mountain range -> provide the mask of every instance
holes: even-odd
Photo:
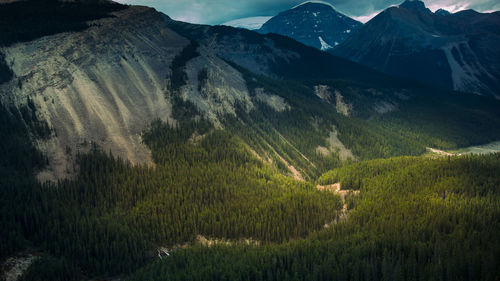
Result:
[[[499,98],[500,84],[500,72],[498,66],[500,62],[500,52],[498,52],[500,12],[480,13],[471,10],[461,11],[453,14],[440,8],[433,13],[420,1],[409,0],[400,5],[391,7],[385,10],[364,25],[336,11],[334,7],[325,2],[305,2],[281,13],[254,27],[262,25],[257,31],[261,33],[274,33],[290,37],[304,44],[370,67],[388,74],[418,80],[440,88],[489,96],[495,98]]]
[[[201,25],[177,21],[150,7],[124,5],[108,1],[27,0],[0,4],[0,279],[37,280],[346,280],[432,280],[437,276],[444,280],[498,280],[499,224],[499,154],[462,156],[461,148],[495,142],[500,139],[500,101],[487,96],[458,93],[449,85],[436,83],[449,72],[437,72],[433,81],[381,69],[322,51],[320,36],[314,32],[314,47],[287,36],[219,25]],[[496,29],[495,14],[484,15],[469,11],[448,15],[433,15],[419,2],[405,2],[378,15],[330,52],[344,51],[364,33],[370,46],[382,56],[386,49],[377,49],[379,42],[365,28],[378,32],[380,25],[387,29],[389,42],[400,42],[391,30],[408,31],[408,42],[416,42],[417,64],[424,54],[417,42],[430,38],[438,25],[440,35],[465,32]],[[466,48],[492,54],[494,37],[466,41],[465,49],[449,50],[466,67],[483,67],[490,77],[494,71]],[[309,24],[314,23],[306,9],[335,20],[342,19],[330,6],[311,2],[292,9],[293,15]],[[474,27],[447,25],[439,17],[476,18]],[[447,56],[438,53],[440,49],[424,48],[435,59],[423,61],[432,68],[437,61],[445,66]],[[412,56],[394,45],[389,57],[392,66],[394,50]]]
[[[147,163],[151,161],[147,148],[141,143],[140,136],[149,123],[158,118],[166,122],[175,122],[175,98],[194,105],[200,113],[218,128],[224,128],[226,117],[260,110],[258,105],[264,103],[281,112],[277,108],[287,108],[303,111],[302,105],[292,98],[296,95],[310,103],[314,99],[323,112],[333,110],[346,116],[366,118],[403,109],[405,105],[412,106],[414,98],[426,103],[429,98],[427,92],[436,92],[413,87],[409,81],[399,80],[362,66],[303,45],[286,37],[273,34],[263,35],[250,31],[228,27],[195,25],[177,22],[149,8],[131,7],[119,12],[113,17],[106,17],[80,32],[60,33],[3,48],[4,59],[12,73],[12,78],[0,86],[3,106],[20,110],[29,103],[37,112],[36,117],[42,119],[54,132],[52,136],[38,142],[41,149],[48,155],[50,167],[38,175],[42,179],[56,179],[70,175],[77,152],[89,148],[83,144],[94,143],[134,163]],[[291,92],[280,86],[265,86],[266,84],[252,82],[252,75],[263,75],[267,79],[294,80],[297,88]],[[296,122],[307,124],[319,113],[311,112]],[[308,160],[315,157],[315,148],[306,153]],[[292,165],[299,171],[307,167],[306,163]],[[172,66],[173,60],[180,56],[179,67]],[[329,126],[344,127],[338,121],[330,122]],[[441,94],[443,102],[451,98],[447,94]],[[468,126],[466,122],[453,129],[464,132],[460,126]],[[417,151],[426,150],[423,142]],[[415,122],[416,117],[409,117],[409,122]],[[318,141],[325,138],[318,134]],[[355,154],[363,153],[361,148]],[[245,75],[247,71],[254,74]]]
[[[330,52],[334,54],[371,67],[389,74],[419,80],[443,88],[486,95],[499,98],[500,86],[500,53],[497,47],[500,40],[500,12],[482,14],[471,10],[462,11],[452,14],[440,12],[433,13],[420,1],[406,1],[400,5],[386,9],[363,26],[342,44]]]
[[[452,144],[468,145],[493,139],[496,131],[491,129],[498,112],[492,109],[495,103],[479,108],[469,108],[470,104],[480,103],[447,92],[425,87],[409,80],[397,79],[372,69],[306,46],[288,37],[275,34],[264,35],[243,29],[221,26],[205,26],[178,22],[149,8],[109,5],[96,14],[87,3],[69,23],[66,12],[76,13],[68,4],[63,5],[59,14],[37,2],[10,3],[12,11],[3,18],[10,23],[3,25],[9,35],[3,38],[3,82],[0,87],[2,105],[14,115],[20,114],[28,125],[34,117],[51,130],[50,135],[36,141],[38,146],[48,157],[49,166],[37,176],[43,180],[65,178],[73,173],[77,153],[90,149],[87,144],[94,143],[134,163],[151,163],[151,157],[141,140],[141,134],[150,123],[157,119],[167,122],[178,122],[179,106],[186,102],[190,104],[217,128],[231,127],[228,116],[240,119],[252,112],[261,112],[264,104],[279,112],[299,111],[296,122],[314,128],[311,120],[324,118],[325,128],[337,127],[341,143],[352,150],[355,157],[365,158],[395,155],[409,141],[400,136],[389,142],[402,142],[389,150],[380,148],[367,153],[359,142],[346,136],[348,123],[367,124],[383,115],[384,122],[406,124],[406,130],[423,122],[416,112],[425,111],[431,116],[438,115],[442,119],[419,128],[417,133],[428,136],[407,152],[412,154],[425,151],[425,146],[441,138]],[[276,153],[305,178],[317,173],[307,162],[316,157],[316,146],[303,151],[298,146],[300,133],[294,136],[290,134],[283,151],[301,151],[285,155]],[[418,22],[433,16],[419,1],[391,8],[364,26],[335,51],[340,53],[370,28],[393,14],[420,15]],[[38,20],[45,21],[43,12],[54,16],[53,26],[32,30],[31,23],[14,25],[16,14],[23,14],[25,9],[39,10]],[[360,130],[358,134],[384,139],[383,133],[370,133],[352,124],[350,130]],[[319,117],[319,112],[330,112],[356,121],[340,122],[337,117]],[[445,56],[436,54],[436,59],[426,60],[429,64],[438,63],[445,69]],[[318,131],[314,143],[322,143],[329,134]],[[276,154],[260,144],[255,150],[266,155]],[[277,124],[270,134],[287,135]],[[61,32],[58,21],[62,21],[71,33]],[[298,11],[318,6],[312,3],[297,7]],[[436,72],[432,79],[443,77],[450,72]],[[81,23],[82,19],[98,20],[87,26]],[[321,4],[320,8],[335,14],[331,7]],[[368,45],[386,41],[382,40],[364,40]],[[441,132],[429,128],[434,126],[449,128]],[[293,89],[279,81],[293,81]],[[305,109],[303,104],[315,104],[315,109]],[[473,131],[477,138],[462,138]],[[106,16],[106,11],[113,11],[119,7],[112,17]],[[419,70],[417,66],[404,64],[404,67]],[[486,126],[471,126],[473,120]],[[449,110],[454,112],[444,117],[441,113]],[[405,25],[389,25],[398,30]],[[30,112],[30,118],[22,114],[23,110]],[[388,33],[388,40],[399,40]],[[266,134],[262,138],[267,143],[270,136]],[[367,50],[380,50],[371,45]],[[450,120],[458,117],[460,122]],[[434,51],[425,49],[430,55]]]

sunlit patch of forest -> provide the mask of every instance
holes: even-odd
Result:
[[[320,178],[320,182],[326,183],[341,182],[343,187],[357,188],[361,191],[358,195],[346,199],[351,210],[347,220],[327,229],[312,234],[305,238],[284,243],[261,246],[229,246],[208,247],[200,246],[176,251],[171,258],[153,263],[138,271],[129,280],[496,280],[500,275],[499,267],[500,240],[497,234],[500,229],[500,180],[497,174],[500,169],[500,154],[484,156],[471,156],[437,159],[418,157],[405,157],[359,162],[327,173]]]

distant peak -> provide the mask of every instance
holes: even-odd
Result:
[[[452,14],[448,11],[444,9],[439,9],[435,11],[435,14],[438,15],[448,15]]]
[[[295,9],[300,7],[303,8],[310,6],[313,6],[326,8],[326,7],[336,10],[336,8],[331,4],[327,2],[321,1],[307,1],[293,7],[292,9]]]
[[[480,14],[479,12],[472,9],[465,9],[467,10],[462,10],[455,13],[456,14],[468,15],[470,16]]]
[[[428,12],[432,12],[425,6],[424,2],[417,0],[407,0],[401,4],[400,7],[405,8],[410,10]]]

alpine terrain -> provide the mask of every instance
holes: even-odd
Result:
[[[473,10],[466,10],[451,14],[443,10],[437,10],[435,14],[425,7],[424,2],[408,0],[400,5],[388,8],[364,25],[354,34],[331,52],[334,54],[371,67],[389,74],[419,80],[441,88],[490,96],[496,98],[500,98],[500,53],[498,46],[500,39],[500,12],[486,13],[480,13]]]
[[[494,64],[485,65],[478,55],[474,65],[485,72],[469,82],[485,95],[466,94],[403,77],[398,77],[320,50],[319,36],[333,46],[336,39],[314,33],[315,48],[278,33],[263,33],[227,26],[200,25],[177,21],[151,7],[126,5],[100,0],[25,0],[0,3],[0,280],[438,280],[497,280],[500,275],[500,205],[500,148],[500,101],[490,97],[498,93],[488,75],[494,75]],[[349,29],[356,39],[370,23],[355,32],[353,24],[325,4],[307,3],[290,10],[299,15],[339,21],[349,24],[330,34],[339,36]],[[382,13],[373,21],[398,8],[420,20],[437,18],[416,1]],[[479,36],[476,41],[462,41],[472,49],[492,55],[489,39]],[[476,28],[496,34],[497,22],[483,23],[479,14]],[[442,51],[446,64],[445,44],[439,49],[425,49],[431,56]],[[462,67],[473,65],[467,56],[462,58]],[[456,52],[461,57],[467,52],[456,44]],[[472,33],[476,29],[452,26]],[[339,48],[351,43],[349,38]]]

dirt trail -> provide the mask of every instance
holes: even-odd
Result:
[[[340,196],[343,203],[343,206],[342,211],[338,217],[335,220],[330,223],[325,224],[325,228],[330,227],[331,225],[341,221],[344,221],[347,217],[349,210],[348,212],[347,204],[345,200],[346,196],[350,194],[358,195],[360,191],[358,190],[341,190],[341,184],[339,183],[334,183],[336,184],[324,185],[316,185],[318,190],[331,192]]]
[[[294,166],[290,165],[286,162],[284,163],[286,163],[289,170],[290,171],[291,171],[295,180],[301,181],[305,181],[301,174]]]
[[[153,251],[148,252],[148,256],[152,258],[164,259],[170,257],[171,253],[181,249],[186,249],[195,245],[200,245],[210,247],[221,245],[230,246],[238,245],[257,246],[261,245],[261,242],[259,240],[255,240],[251,238],[241,238],[237,240],[233,240],[222,238],[214,238],[206,237],[198,233],[194,241],[188,242],[183,244],[179,244],[172,246],[159,246]]]
[[[195,244],[200,244],[205,246],[226,245],[234,245],[239,243],[247,245],[260,245],[260,241],[252,239],[253,238],[242,238],[238,240],[215,239],[211,238],[206,238],[205,236],[201,235],[197,235]]]
[[[454,156],[457,154],[450,153],[445,151],[432,148],[428,147],[427,146],[427,150],[431,152],[435,153],[439,155],[446,156]]]

